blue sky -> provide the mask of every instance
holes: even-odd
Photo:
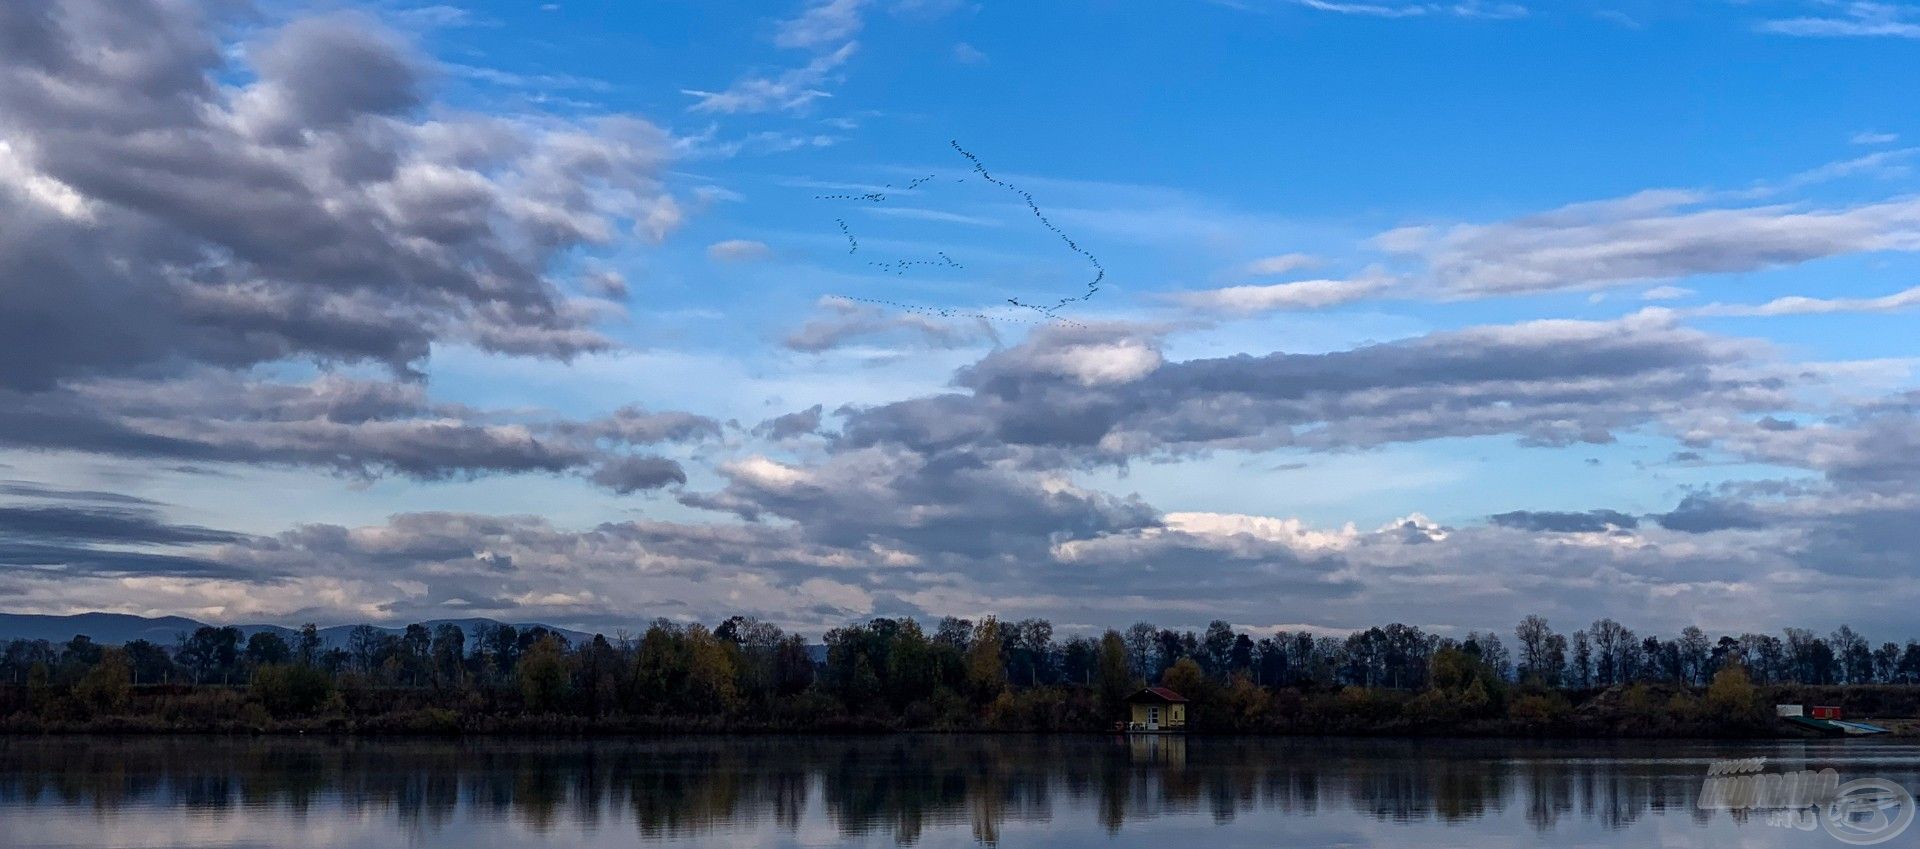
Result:
[[[1399,619],[1439,630],[1498,627],[1536,609],[1575,623],[1609,615],[1658,628],[1900,623],[1912,597],[1908,448],[1920,446],[1910,324],[1920,297],[1914,62],[1920,55],[1920,5],[1816,0],[1606,2],[796,0],[792,2],[263,2],[255,8],[138,0],[140,73],[99,63],[101,45],[136,43],[91,0],[35,0],[0,29],[49,46],[0,77],[0,195],[23,222],[0,239],[0,306],[13,306],[16,370],[0,374],[0,477],[14,542],[0,605],[39,612],[184,613],[218,621],[402,619],[474,613],[584,627],[746,612],[806,630],[868,615],[1046,615],[1072,627],[1206,621],[1341,628]]]

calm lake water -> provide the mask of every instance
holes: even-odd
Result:
[[[1878,777],[1920,790],[1920,746],[1864,741],[1768,744],[1296,740],[1292,739],[903,736],[880,738],[694,738],[551,742],[528,741],[234,740],[184,738],[0,738],[0,847],[379,847],[620,847],[971,846],[1228,847],[1837,847],[1847,845],[1820,828],[1803,832],[1756,814],[1696,809],[1708,765],[1717,759],[1765,756],[1767,770],[1836,769],[1842,781]],[[1883,845],[1920,846],[1920,826]]]

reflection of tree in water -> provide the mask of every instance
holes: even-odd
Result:
[[[1171,816],[1204,815],[1223,823],[1253,812],[1299,816],[1344,810],[1386,822],[1464,823],[1514,810],[1541,834],[1560,830],[1571,815],[1613,830],[1664,811],[1709,821],[1694,805],[1708,758],[1725,755],[1702,748],[1693,759],[1674,756],[1675,746],[1542,743],[1192,738],[1148,747],[1100,737],[921,736],[874,738],[682,738],[666,740],[419,742],[372,740],[0,740],[0,808],[48,800],[94,810],[104,819],[130,806],[184,808],[210,815],[267,809],[320,818],[330,809],[385,816],[417,839],[463,820],[513,822],[541,834],[629,819],[644,840],[708,835],[765,823],[791,834],[801,828],[810,805],[844,837],[883,834],[906,846],[933,830],[967,828],[981,844],[996,845],[1009,823],[1045,823],[1062,816],[1083,817],[1116,834],[1129,825]],[[1889,778],[1912,782],[1912,771],[1880,771]]]

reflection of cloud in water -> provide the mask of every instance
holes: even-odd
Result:
[[[853,739],[756,737],[576,742],[492,741],[459,743],[382,741],[14,740],[0,747],[0,844],[41,845],[339,847],[627,846],[673,840],[713,846],[777,846],[831,843],[1166,845],[1189,834],[1212,845],[1428,845],[1525,846],[1552,834],[1557,842],[1626,847],[1680,834],[1683,842],[1736,836],[1745,845],[1781,845],[1797,833],[1694,808],[1707,761],[1730,756],[1730,748],[1690,744],[1365,741],[1279,739],[930,736]],[[1803,761],[1916,785],[1920,754],[1899,747],[1799,745],[1743,749],[1787,766]]]

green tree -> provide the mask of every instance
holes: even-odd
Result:
[[[1757,692],[1743,664],[1736,660],[1725,663],[1713,677],[1706,694],[1707,705],[1714,715],[1742,722],[1760,721],[1764,715]]]
[[[1191,657],[1184,657],[1174,663],[1162,676],[1161,685],[1195,701],[1201,701],[1205,699],[1209,688],[1206,674],[1199,664]]]
[[[1098,679],[1101,697],[1109,712],[1117,708],[1133,689],[1134,678],[1124,637],[1118,631],[1108,630],[1102,637],[1098,648],[1097,659]]]
[[[126,709],[130,697],[132,669],[125,652],[119,648],[107,648],[102,653],[100,659],[75,685],[74,695],[86,709],[95,714],[116,714]]]
[[[1007,682],[1005,669],[1002,659],[1002,631],[995,617],[989,615],[976,627],[973,638],[965,656],[965,666],[968,685],[976,699],[982,703],[991,702],[1005,690]]]
[[[735,682],[738,672],[737,649],[734,644],[716,637],[703,626],[696,624],[687,628],[686,641],[689,650],[683,708],[706,715],[726,715],[738,707],[739,697]]]
[[[132,668],[135,685],[165,683],[173,678],[174,664],[163,648],[146,640],[134,640],[125,645],[124,650]]]
[[[549,634],[533,644],[520,658],[514,670],[526,709],[535,713],[551,713],[562,706],[569,683],[564,655],[558,638]]]
[[[254,633],[248,640],[245,654],[247,661],[254,666],[282,664],[286,663],[291,659],[292,651],[284,639],[276,633],[265,631]]]
[[[323,642],[314,623],[305,623],[299,630],[294,646],[295,659],[303,666],[315,666],[319,661],[324,648]]]

